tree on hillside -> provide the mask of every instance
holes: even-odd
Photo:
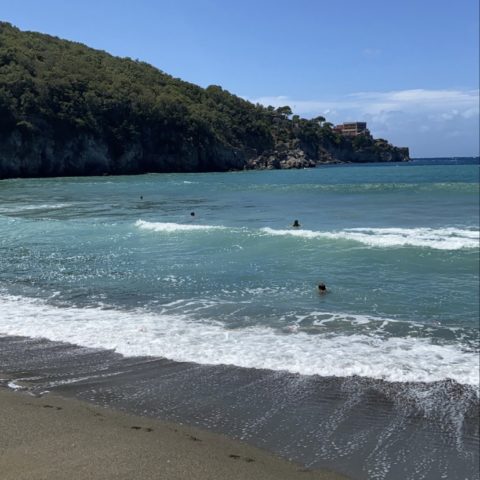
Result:
[[[293,113],[290,107],[288,106],[277,107],[276,113],[281,115],[282,116],[287,117],[291,115]]]

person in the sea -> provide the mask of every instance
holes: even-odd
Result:
[[[327,293],[327,289],[325,284],[323,283],[319,283],[318,286],[318,291],[320,294],[324,294]]]
[[[294,220],[293,225],[292,223],[292,227],[297,228],[301,227],[301,226],[298,220]]]
[[[190,214],[193,218],[195,216],[195,212],[192,211]]]

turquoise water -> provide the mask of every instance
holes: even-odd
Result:
[[[395,381],[430,381],[452,378],[463,384],[478,385],[479,250],[479,165],[424,165],[416,162],[406,165],[337,166],[305,170],[191,174],[156,174],[139,176],[5,180],[0,182],[0,334],[38,336],[96,347],[114,348],[126,355],[151,355],[210,364],[228,364],[312,374],[345,376],[358,375]],[[315,290],[318,282],[326,282],[329,293],[322,296]],[[290,228],[294,219],[300,220],[301,229]]]

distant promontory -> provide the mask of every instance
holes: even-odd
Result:
[[[353,123],[335,127],[324,118],[305,119],[293,114],[288,106],[277,108],[253,104],[214,85],[204,88],[173,77],[146,63],[128,58],[118,58],[81,44],[34,32],[23,32],[7,23],[0,22],[0,178],[144,173],[151,172],[197,172],[271,168],[302,168],[324,163],[409,161],[408,148],[398,148],[381,139],[374,139],[362,123]]]

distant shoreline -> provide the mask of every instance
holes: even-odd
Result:
[[[362,166],[366,167],[379,166],[418,166],[422,164],[429,165],[460,165],[464,164],[469,165],[475,165],[480,164],[480,157],[431,157],[427,158],[419,157],[417,158],[410,158],[409,160],[400,162],[342,162],[336,161],[319,163],[312,167],[307,167],[292,169],[287,170],[296,170],[327,167],[327,168],[338,167],[355,167]],[[187,175],[218,173],[238,173],[260,171],[285,170],[288,169],[273,169],[257,168],[255,169],[244,169],[214,172],[210,171],[186,172],[153,172],[129,173],[80,175],[44,176],[40,176],[0,177],[0,181],[5,180],[32,179],[63,178],[76,178],[117,177],[130,176],[160,174],[189,174]]]
[[[415,165],[476,165],[480,164],[480,157],[431,157],[427,158],[419,157],[417,158],[411,158],[408,163]]]

